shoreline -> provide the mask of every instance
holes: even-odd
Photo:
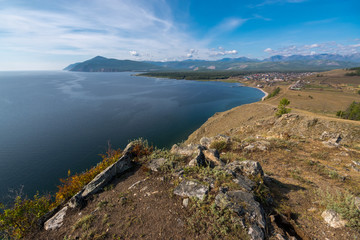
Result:
[[[262,97],[261,101],[264,101],[265,99],[269,94],[267,92],[260,88],[256,87],[253,88],[256,88],[263,92],[265,95],[266,96]]]

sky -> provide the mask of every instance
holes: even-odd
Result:
[[[44,0],[0,0],[0,70],[60,70],[72,63],[86,60],[99,55],[110,58],[135,60],[168,61],[192,59],[203,59],[212,60],[224,58],[245,57],[262,59],[274,55],[290,55],[297,54],[306,55],[328,53],[347,55],[360,52],[360,0],[354,0],[193,0],[58,0],[54,1]]]

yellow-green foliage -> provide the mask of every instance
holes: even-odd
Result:
[[[120,149],[116,150],[109,149],[106,154],[102,155],[103,160],[98,165],[83,173],[70,176],[70,170],[68,173],[69,177],[65,179],[61,179],[62,185],[58,186],[59,190],[55,195],[55,201],[51,201],[51,196],[43,196],[35,195],[33,199],[24,199],[19,196],[16,199],[13,207],[7,209],[4,205],[0,204],[0,239],[8,239],[6,238],[18,239],[23,237],[35,227],[39,218],[64,201],[70,198],[89,182],[99,173],[118,160],[121,154]]]
[[[318,194],[321,202],[327,209],[332,210],[340,214],[342,218],[346,219],[348,222],[348,226],[352,227],[358,231],[360,232],[360,211],[357,207],[355,203],[355,198],[351,193],[347,192],[337,192],[333,194],[328,191],[319,191]]]
[[[223,152],[227,150],[229,146],[229,145],[226,141],[220,140],[222,141],[215,141],[211,143],[210,148],[215,149],[220,153],[221,152]]]
[[[66,200],[70,198],[84,187],[88,183],[98,174],[104,170],[109,166],[114,163],[118,160],[121,154],[120,148],[117,150],[113,150],[110,152],[108,151],[106,155],[101,155],[103,159],[98,165],[80,174],[75,174],[65,179],[60,179],[63,185],[58,186],[59,191],[55,194],[56,200],[54,204],[55,206]]]
[[[284,98],[282,99],[281,99],[279,104],[278,106],[278,110],[275,114],[275,115],[280,117],[281,116],[284,114],[291,112],[291,109],[285,107],[290,104],[290,101],[288,99]]]
[[[36,226],[37,222],[40,218],[42,216],[49,211],[51,203],[50,196],[44,196],[40,197],[37,193],[32,200],[28,199],[24,199],[19,196],[15,199],[15,203],[13,207],[6,209],[2,204],[0,207],[0,239],[4,239],[8,238],[15,239],[19,239],[23,237],[30,232],[33,227]]]

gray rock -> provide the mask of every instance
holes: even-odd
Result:
[[[104,186],[118,174],[122,173],[127,170],[131,168],[133,165],[129,156],[128,155],[124,155],[115,163],[110,166],[100,173],[89,183],[85,186],[84,190],[81,195],[85,198],[87,196],[98,192],[101,191]]]
[[[63,221],[65,216],[68,209],[68,206],[66,206],[63,208],[52,217],[45,222],[44,225],[44,229],[48,231],[49,230],[54,230],[61,227],[63,225]]]
[[[202,184],[192,181],[187,180],[183,180],[176,188],[175,187],[174,194],[184,197],[195,197],[200,199],[203,200],[208,193],[209,191],[209,186],[206,186]]]
[[[210,166],[222,166],[226,165],[220,160],[220,157],[218,151],[215,149],[208,149],[203,151],[205,157],[207,161],[211,162]]]
[[[200,140],[200,144],[205,147],[208,148],[209,148],[212,142],[212,138],[204,137],[203,136]]]
[[[257,148],[258,149],[262,151],[267,151],[269,148],[271,144],[270,142],[266,141],[258,141],[256,142]]]
[[[159,159],[155,159],[151,160],[149,164],[148,165],[148,166],[151,170],[156,172],[160,170],[162,166],[166,163],[167,159],[163,158],[157,158]]]
[[[239,185],[242,190],[249,192],[253,190],[255,188],[256,184],[248,178],[245,176],[240,175],[233,179],[233,181]]]
[[[244,147],[244,150],[248,152],[251,152],[255,150],[255,145],[253,144],[249,144],[248,146]]]
[[[183,198],[183,205],[186,209],[188,206],[189,202],[189,198],[185,198],[184,200]]]
[[[110,182],[116,175],[120,174],[133,167],[133,163],[131,162],[131,158],[129,152],[124,151],[124,156],[120,157],[118,161],[113,164],[100,173],[89,183],[80,191],[69,200],[68,205],[71,208],[76,208],[84,206],[84,199],[88,196],[96,193],[102,190],[104,186]]]
[[[254,198],[253,194],[239,190],[234,191],[230,191],[225,193],[221,191],[215,198],[215,204],[223,209],[227,208],[235,212],[240,216],[244,216],[254,229],[254,237],[256,232],[258,232],[254,226],[255,224],[262,232],[262,237],[264,237],[264,230],[266,225],[264,211],[261,206]],[[261,235],[257,234],[255,235],[259,236]]]
[[[248,160],[244,161],[234,161],[226,165],[225,168],[227,172],[235,176],[239,175],[238,174],[242,175],[246,174],[245,175],[257,176],[258,175],[263,176],[264,174],[261,166],[259,162]]]
[[[198,149],[194,152],[197,152],[197,154],[195,158],[190,161],[188,165],[191,166],[207,166],[207,164],[205,156],[202,150],[200,149]]]
[[[339,214],[332,210],[325,210],[321,215],[327,224],[328,223],[331,227],[336,228],[346,227],[345,226],[347,222],[348,221],[341,219],[341,218]]]
[[[191,144],[186,146],[179,146],[176,144],[174,144],[171,149],[171,153],[174,154],[176,154],[184,156],[191,156],[196,153],[199,149],[203,149],[204,148],[200,145]]]
[[[248,233],[250,237],[251,240],[260,240],[265,239],[264,233],[262,229],[257,226],[257,225],[254,224],[252,225],[248,228]]]

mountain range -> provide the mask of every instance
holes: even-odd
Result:
[[[112,72],[135,71],[139,72],[144,71],[170,71],[174,70],[189,71],[208,71],[215,70],[250,71],[322,71],[340,68],[346,68],[355,67],[360,65],[360,53],[350,55],[326,54],[304,55],[295,55],[287,56],[277,55],[261,60],[244,57],[234,58],[225,58],[218,60],[211,61],[207,60],[194,60],[190,59],[182,61],[169,61],[165,62],[157,61],[141,61],[123,60],[111,59],[99,56],[83,62],[71,64],[63,69],[69,71],[92,72]]]

